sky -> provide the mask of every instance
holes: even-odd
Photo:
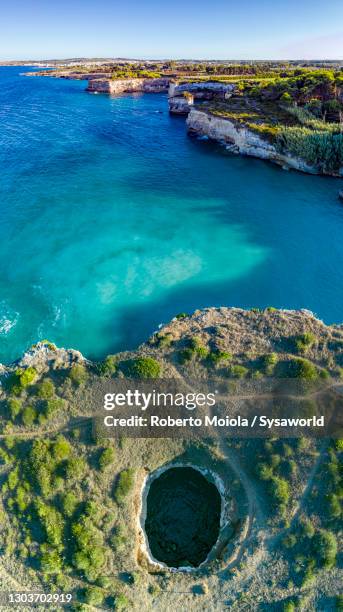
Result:
[[[244,0],[103,0],[0,0],[0,20],[1,24],[0,59],[7,60],[68,58],[73,57],[117,57],[162,59],[166,58],[209,59],[343,59],[343,0]]]

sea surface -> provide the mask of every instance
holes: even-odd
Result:
[[[228,154],[222,147],[187,136],[184,118],[169,116],[165,94],[127,95],[115,98],[85,93],[86,82],[22,76],[23,67],[0,67],[0,363],[16,360],[31,343],[47,338],[61,346],[77,348],[90,358],[99,358],[113,351],[135,347],[161,324],[177,314],[208,306],[274,307],[310,309],[327,323],[343,321],[343,207],[337,197],[343,181],[288,172],[262,161]]]

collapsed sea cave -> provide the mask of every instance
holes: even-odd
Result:
[[[150,553],[154,561],[158,562],[171,568],[178,568],[187,567],[196,568],[206,561],[212,549],[217,542],[220,530],[222,500],[221,495],[216,485],[205,477],[201,471],[193,467],[185,466],[178,466],[169,468],[151,479],[147,484],[146,511],[144,526],[145,535]]]

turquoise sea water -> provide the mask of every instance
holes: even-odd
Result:
[[[75,347],[94,359],[115,350],[133,347],[176,313],[213,305],[307,307],[328,323],[343,321],[343,206],[336,197],[343,181],[286,172],[263,161],[229,155],[223,148],[187,136],[184,118],[169,117],[165,95],[131,95],[115,98],[84,93],[85,82],[19,76],[22,67],[0,68],[0,362],[16,359],[33,342],[47,337],[61,346]]]

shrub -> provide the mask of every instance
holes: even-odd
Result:
[[[187,313],[181,312],[182,313],[178,313],[176,316],[176,319],[183,319],[188,317],[189,315]]]
[[[115,527],[114,533],[111,538],[111,543],[115,551],[118,551],[122,549],[125,544],[127,540],[127,532],[125,526],[122,524],[120,524]]]
[[[14,468],[9,474],[7,480],[8,486],[10,490],[13,490],[18,486],[19,482],[19,477],[18,468]]]
[[[98,365],[98,370],[99,374],[106,377],[110,377],[114,375],[116,373],[117,369],[118,359],[116,355],[108,355],[103,362]]]
[[[305,518],[303,518],[300,524],[304,535],[309,538],[311,538],[313,537],[315,533],[315,529],[313,525],[309,519]]]
[[[49,399],[53,397],[55,393],[55,388],[53,382],[49,379],[45,379],[38,385],[37,386],[37,394],[40,399]]]
[[[209,349],[203,346],[199,346],[196,350],[195,352],[198,358],[203,359],[204,359],[208,358],[209,354]]]
[[[188,345],[190,349],[196,350],[201,347],[203,346],[201,340],[196,336],[195,336],[188,339]]]
[[[103,602],[104,598],[104,594],[102,589],[96,586],[90,586],[86,588],[84,595],[85,602],[89,605],[94,606],[100,606]]]
[[[211,351],[208,355],[208,357],[209,361],[216,365],[223,362],[228,361],[232,359],[232,354],[229,352],[217,350],[215,351]]]
[[[264,370],[266,375],[270,376],[273,373],[275,366],[278,362],[278,357],[276,353],[271,353],[264,355],[262,359]]]
[[[181,364],[184,364],[190,361],[191,361],[195,354],[193,349],[191,348],[185,348],[179,352],[179,360]]]
[[[76,480],[80,480],[84,474],[86,470],[86,464],[85,460],[81,457],[73,456],[67,462],[65,471],[67,479]]]
[[[11,421],[15,421],[15,420],[19,414],[22,408],[22,404],[20,400],[15,398],[10,398],[7,402],[8,409]]]
[[[10,376],[6,381],[6,385],[11,393],[15,395],[19,395],[26,387],[34,383],[37,377],[37,373],[34,367],[29,367],[25,369],[21,368],[17,368]]]
[[[336,494],[332,493],[328,496],[329,512],[330,518],[338,518],[341,516],[342,512],[341,503],[338,496]]]
[[[34,407],[30,406],[26,406],[23,411],[22,414],[22,420],[23,424],[27,427],[32,426],[35,421],[37,417],[37,413]]]
[[[336,560],[337,550],[337,541],[333,533],[323,529],[322,528],[316,536],[315,546],[318,553],[319,558],[321,565],[327,568],[334,566]]]
[[[24,486],[22,485],[17,486],[15,501],[20,512],[24,512],[27,508],[30,502],[30,496],[28,492]]]
[[[88,373],[84,365],[80,364],[75,364],[70,368],[69,373],[69,377],[73,383],[77,386],[79,386],[85,383],[88,377]]]
[[[134,469],[127,469],[122,471],[119,475],[115,492],[115,499],[118,503],[122,503],[126,497],[133,487],[134,481]]]
[[[167,348],[171,346],[173,342],[173,335],[170,333],[165,333],[167,334],[158,333],[157,336],[158,346],[162,348]]]
[[[34,502],[35,510],[46,535],[47,541],[51,546],[58,547],[62,542],[64,523],[63,518],[59,511],[51,505],[44,502],[40,499],[36,499]]]
[[[115,595],[114,608],[114,609],[121,612],[121,611],[128,610],[130,607],[130,603],[127,597],[122,593]]]
[[[37,372],[34,367],[29,367],[27,368],[23,370],[24,369],[17,369],[16,374],[19,378],[22,389],[34,383],[37,377]]]
[[[71,447],[70,444],[63,435],[59,435],[54,443],[53,442],[52,448],[52,452],[54,457],[58,462],[62,461],[66,459],[70,456],[71,451]]]
[[[315,335],[309,332],[299,335],[294,338],[294,342],[295,348],[297,352],[302,353],[306,352],[314,343],[316,339]]]
[[[228,372],[229,376],[235,378],[244,378],[247,374],[248,373],[248,369],[241,365],[237,364],[229,367]]]
[[[106,447],[102,452],[99,458],[99,466],[100,470],[104,471],[106,467],[112,464],[115,458],[115,453],[113,447]]]
[[[295,604],[291,601],[288,601],[284,603],[283,608],[283,612],[293,612],[297,609],[296,608]]]
[[[274,468],[278,467],[281,461],[281,458],[279,454],[273,453],[270,458],[270,461],[273,468]]]
[[[73,559],[73,565],[79,570],[83,572],[88,580],[96,580],[106,561],[105,552],[102,544],[103,540],[101,532],[95,528],[90,518],[86,516],[82,516],[79,521],[72,524],[72,533],[74,540],[76,550]]]
[[[78,504],[78,497],[72,492],[68,492],[63,495],[61,502],[62,500],[62,508],[63,512],[67,517],[71,517],[74,513]]]
[[[297,538],[295,534],[288,534],[283,540],[283,545],[287,548],[293,548],[297,542]]]
[[[281,96],[279,101],[286,105],[288,105],[292,104],[293,101],[291,96],[288,92],[284,92]]]
[[[147,379],[155,379],[159,377],[161,373],[161,366],[159,362],[155,359],[151,357],[139,357],[126,363],[124,368],[126,373],[128,377],[132,378]]]
[[[56,399],[47,399],[44,404],[44,411],[47,418],[50,418],[64,406],[64,402],[63,400],[59,398],[54,398]]]
[[[318,371],[314,364],[307,360],[303,358],[296,358],[289,362],[290,369],[290,373],[291,377],[302,379],[302,380],[311,382],[317,380],[318,376]]]
[[[258,463],[256,467],[256,471],[257,475],[260,479],[265,481],[268,480],[272,479],[273,475],[273,468],[265,463]]]
[[[273,497],[275,501],[278,505],[286,505],[289,501],[290,494],[289,491],[289,485],[287,481],[283,478],[274,476],[271,481],[270,486],[270,490]]]
[[[40,548],[40,563],[41,569],[44,573],[49,574],[57,574],[62,571],[62,560],[58,550],[49,546],[43,543]]]

